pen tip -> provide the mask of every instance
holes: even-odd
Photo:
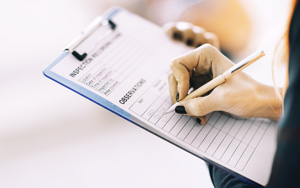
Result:
[[[179,103],[177,102],[171,106],[165,113],[165,114],[175,111],[175,109]]]

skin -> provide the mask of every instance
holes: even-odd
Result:
[[[224,72],[234,65],[232,62],[219,51],[219,41],[215,34],[210,33],[199,27],[189,23],[181,23],[170,23],[165,26],[166,32],[169,36],[174,38],[175,32],[175,39],[191,45],[187,40],[193,41],[193,45],[197,48],[181,56],[174,59],[170,65],[172,72],[168,77],[170,94],[173,103],[176,102],[177,93],[179,93],[178,101],[181,101],[187,94],[190,87],[196,89]],[[269,118],[277,121],[281,115],[282,103],[274,88],[258,82],[243,72],[240,72],[233,77],[217,87],[207,95],[180,102],[180,105],[184,106],[187,115],[201,118],[202,125],[205,123],[205,115],[214,111],[223,111],[242,118],[257,117]],[[197,47],[200,43],[201,47]],[[178,38],[179,35],[183,36]]]

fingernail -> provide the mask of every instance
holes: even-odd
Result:
[[[176,113],[181,114],[187,114],[184,106],[176,106],[175,111]]]
[[[201,120],[202,119],[198,118],[196,120],[201,126]]]
[[[175,32],[173,33],[173,37],[175,40],[178,39],[178,34],[179,33]]]
[[[176,100],[177,102],[179,98],[179,93],[177,91]]]
[[[187,39],[186,43],[188,46],[192,46],[193,44],[193,40],[191,39]]]

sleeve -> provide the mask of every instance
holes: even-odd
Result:
[[[209,164],[208,166],[209,170],[209,173],[213,184],[215,188],[251,188],[254,187],[244,182],[238,178],[231,175],[227,172],[215,166]]]

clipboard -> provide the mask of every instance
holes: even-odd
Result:
[[[84,88],[79,86],[59,75],[51,71],[52,68],[66,57],[71,55],[79,62],[83,61],[87,56],[87,52],[83,51],[82,53],[78,52],[75,48],[83,42],[87,38],[97,29],[104,26],[109,26],[110,29],[113,30],[117,27],[116,26],[111,19],[112,19],[114,15],[123,10],[118,7],[112,8],[102,15],[98,17],[77,37],[64,49],[62,54],[57,58],[48,66],[44,69],[43,74],[50,79],[64,86],[69,89],[90,100],[110,111],[116,114],[133,123],[132,118],[130,114],[114,105],[108,101]]]
[[[273,158],[276,147],[276,123],[266,119],[252,118],[244,120],[231,117],[220,112],[215,112],[208,115],[208,123],[204,126],[199,125],[193,118],[176,114],[167,115],[163,113],[172,105],[168,92],[167,76],[170,72],[169,63],[172,58],[193,49],[178,42],[173,41],[166,36],[161,28],[150,22],[120,7],[113,7],[97,18],[73,41],[65,49],[61,55],[43,70],[45,76],[114,113],[157,136],[203,160],[227,171],[231,174],[252,185],[258,187],[266,185],[270,175]],[[268,149],[264,148],[267,143]],[[244,134],[242,138],[240,132]],[[258,161],[262,157],[263,161]]]

